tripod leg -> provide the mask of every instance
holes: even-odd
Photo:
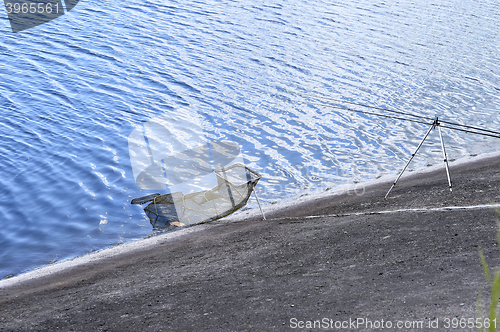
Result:
[[[389,194],[408,166],[416,154],[431,131],[435,126],[436,124],[436,120],[429,129],[424,137],[407,163],[401,172],[396,179],[387,193],[384,198],[385,200]]]
[[[450,193],[452,190],[452,185],[450,175],[448,162],[444,144],[443,138],[440,126],[438,125],[438,129],[440,137],[442,148],[443,155],[446,169],[449,185]]]

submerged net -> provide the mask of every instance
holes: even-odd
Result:
[[[217,179],[217,184],[213,189],[186,194],[179,191],[163,195],[158,194],[154,194],[138,198],[132,200],[131,204],[144,204],[150,202],[144,209],[145,213],[149,218],[153,228],[169,228],[185,226],[213,221],[229,215],[233,213],[242,207],[245,206],[254,188],[261,177],[260,174],[254,171],[242,164],[238,163],[213,171]]]

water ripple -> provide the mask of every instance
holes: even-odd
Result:
[[[132,174],[127,139],[131,132],[153,117],[170,115],[172,129],[182,135],[190,125],[189,114],[193,114],[206,139],[238,142],[249,165],[263,175],[258,188],[264,205],[343,184],[365,181],[398,171],[425,133],[425,126],[319,106],[318,100],[302,94],[312,94],[429,116],[438,116],[461,123],[495,129],[499,125],[500,59],[500,6],[495,2],[445,1],[435,4],[404,1],[396,4],[349,0],[333,3],[317,1],[270,1],[260,4],[247,0],[229,1],[148,1],[141,3],[82,1],[71,12],[47,24],[16,34],[5,32],[0,39],[0,160],[0,226],[0,277],[150,234],[152,229],[142,211],[129,204],[131,198],[150,193],[136,186]],[[498,140],[445,130],[445,138],[451,160],[498,149]],[[440,162],[438,137],[431,136],[411,168]],[[6,16],[1,21],[8,32]],[[187,108],[191,113],[178,111]]]

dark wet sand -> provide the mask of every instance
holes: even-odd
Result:
[[[130,251],[30,280],[20,281],[0,288],[0,331],[22,331],[26,330],[63,331],[278,331],[315,329],[292,329],[295,321],[320,320],[346,321],[362,318],[374,321],[423,321],[424,327],[402,331],[437,331],[427,328],[429,320],[439,319],[439,331],[446,330],[446,318],[477,318],[478,288],[486,286],[478,254],[479,247],[483,248],[488,261],[492,266],[500,266],[499,255],[495,237],[497,216],[492,206],[463,209],[436,209],[441,207],[482,205],[500,202],[500,156],[450,166],[454,190],[449,192],[444,168],[427,174],[412,174],[402,178],[387,200],[382,199],[392,183],[381,183],[365,188],[365,193],[359,196],[349,193],[301,202],[267,214],[268,221],[253,218],[232,222],[219,222],[204,230],[161,241],[156,246]],[[382,213],[376,211],[415,209],[419,210]],[[353,330],[375,331],[363,325]]]

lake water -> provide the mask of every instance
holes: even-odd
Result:
[[[495,1],[409,1],[391,2],[346,0],[329,4],[313,0],[149,1],[139,2],[81,0],[72,11],[53,21],[19,33],[11,33],[5,10],[0,13],[0,278],[152,234],[152,228],[141,207],[130,204],[131,199],[153,192],[139,188],[134,181],[128,145],[128,136],[150,119],[161,116],[169,118],[179,137],[196,126],[205,140],[238,142],[247,165],[263,175],[257,189],[264,205],[351,183],[367,181],[399,171],[426,132],[428,126],[312,105],[322,101],[302,95],[312,94],[445,119],[469,125],[500,129],[500,5]],[[445,129],[444,136],[450,160],[498,150],[500,140]],[[434,131],[410,167],[414,169],[442,163],[438,133]],[[257,207],[252,197],[248,207]]]

